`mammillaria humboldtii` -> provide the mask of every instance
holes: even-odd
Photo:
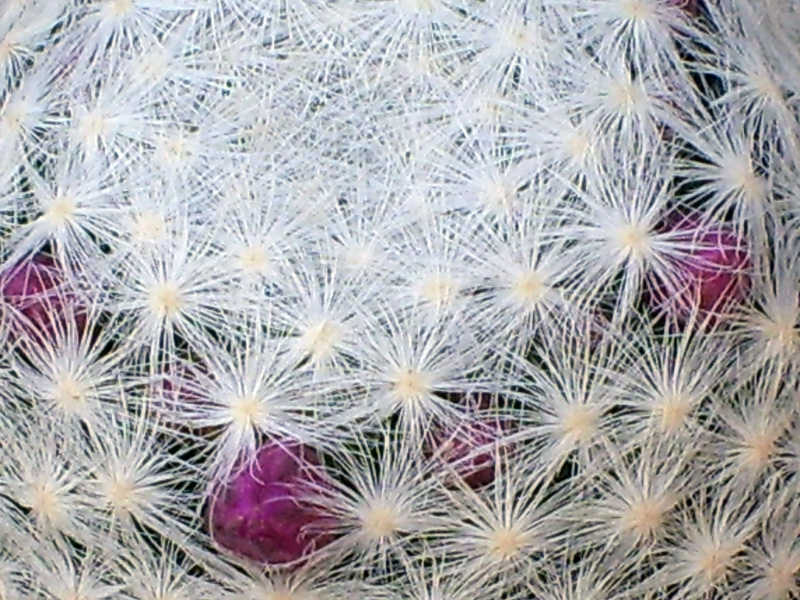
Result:
[[[790,0],[0,0],[0,598],[268,600],[542,600],[584,598],[783,600],[800,596],[797,538],[798,450],[790,441],[800,425],[800,112],[800,9]],[[468,392],[492,392],[487,405],[471,406]]]

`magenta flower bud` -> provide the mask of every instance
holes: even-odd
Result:
[[[439,425],[434,427],[427,442],[426,455],[446,466],[468,486],[475,489],[488,485],[494,480],[495,474],[496,447],[503,434],[503,423],[476,414],[478,410],[485,410],[490,405],[487,395],[480,394],[462,401],[467,407],[467,413],[461,423],[456,426]]]
[[[192,368],[185,364],[181,364],[170,368],[159,377],[157,384],[153,386],[152,392],[162,396],[169,401],[170,404],[175,405],[185,401],[192,402],[199,402],[201,398],[199,391],[195,382],[196,376],[196,372],[202,372],[205,370]]]
[[[52,335],[56,329],[65,327],[69,318],[74,319],[79,332],[84,330],[86,323],[86,315],[79,305],[75,293],[66,287],[60,270],[52,258],[44,254],[38,254],[0,273],[0,294],[5,304],[11,307],[14,312],[22,318],[24,328],[40,336]]]
[[[670,6],[676,7],[693,16],[698,16],[700,11],[700,6],[701,0],[665,0],[665,3]]]
[[[213,435],[214,428],[209,427],[196,427],[192,420],[192,415],[196,414],[196,410],[208,405],[204,392],[208,384],[213,378],[201,363],[187,362],[169,365],[149,386],[149,393],[153,402],[153,406],[166,423],[185,433],[198,435],[204,437]]]
[[[707,224],[687,219],[674,226],[672,240],[688,248],[685,255],[672,260],[671,283],[656,282],[656,301],[683,322],[695,309],[700,316],[725,310],[744,301],[750,288],[751,261],[745,242],[729,229],[721,225]]]
[[[479,488],[489,484],[495,479],[495,457],[494,448],[498,438],[498,431],[493,429],[487,424],[478,421],[464,424],[454,430],[440,429],[432,434],[430,453],[436,461],[440,461],[453,469],[466,485],[473,489]]]
[[[330,489],[330,482],[313,449],[295,442],[273,441],[259,449],[252,461],[222,485],[216,484],[213,490],[209,516],[211,535],[215,542],[237,556],[273,566],[301,561],[313,552],[332,541],[332,520],[313,500],[323,490]]]

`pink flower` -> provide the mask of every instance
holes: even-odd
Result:
[[[332,541],[331,520],[312,499],[322,490],[330,488],[330,483],[313,449],[295,442],[273,441],[260,448],[252,461],[227,482],[213,490],[209,519],[212,538],[216,543],[240,557],[271,565],[282,565],[306,558],[313,550],[321,548]]]
[[[745,300],[750,288],[751,259],[744,240],[723,225],[703,223],[698,220],[687,218],[672,226],[670,236],[673,242],[686,249],[681,256],[671,259],[670,282],[656,281],[653,299],[671,314],[675,315],[684,322],[695,309],[702,318],[710,313],[723,311]]]
[[[0,275],[0,294],[4,303],[13,310],[23,323],[23,328],[40,336],[52,335],[56,329],[65,327],[69,318],[74,318],[78,331],[82,332],[86,324],[86,312],[81,308],[75,293],[65,285],[62,273],[51,256],[44,254],[38,254],[5,270]]]

